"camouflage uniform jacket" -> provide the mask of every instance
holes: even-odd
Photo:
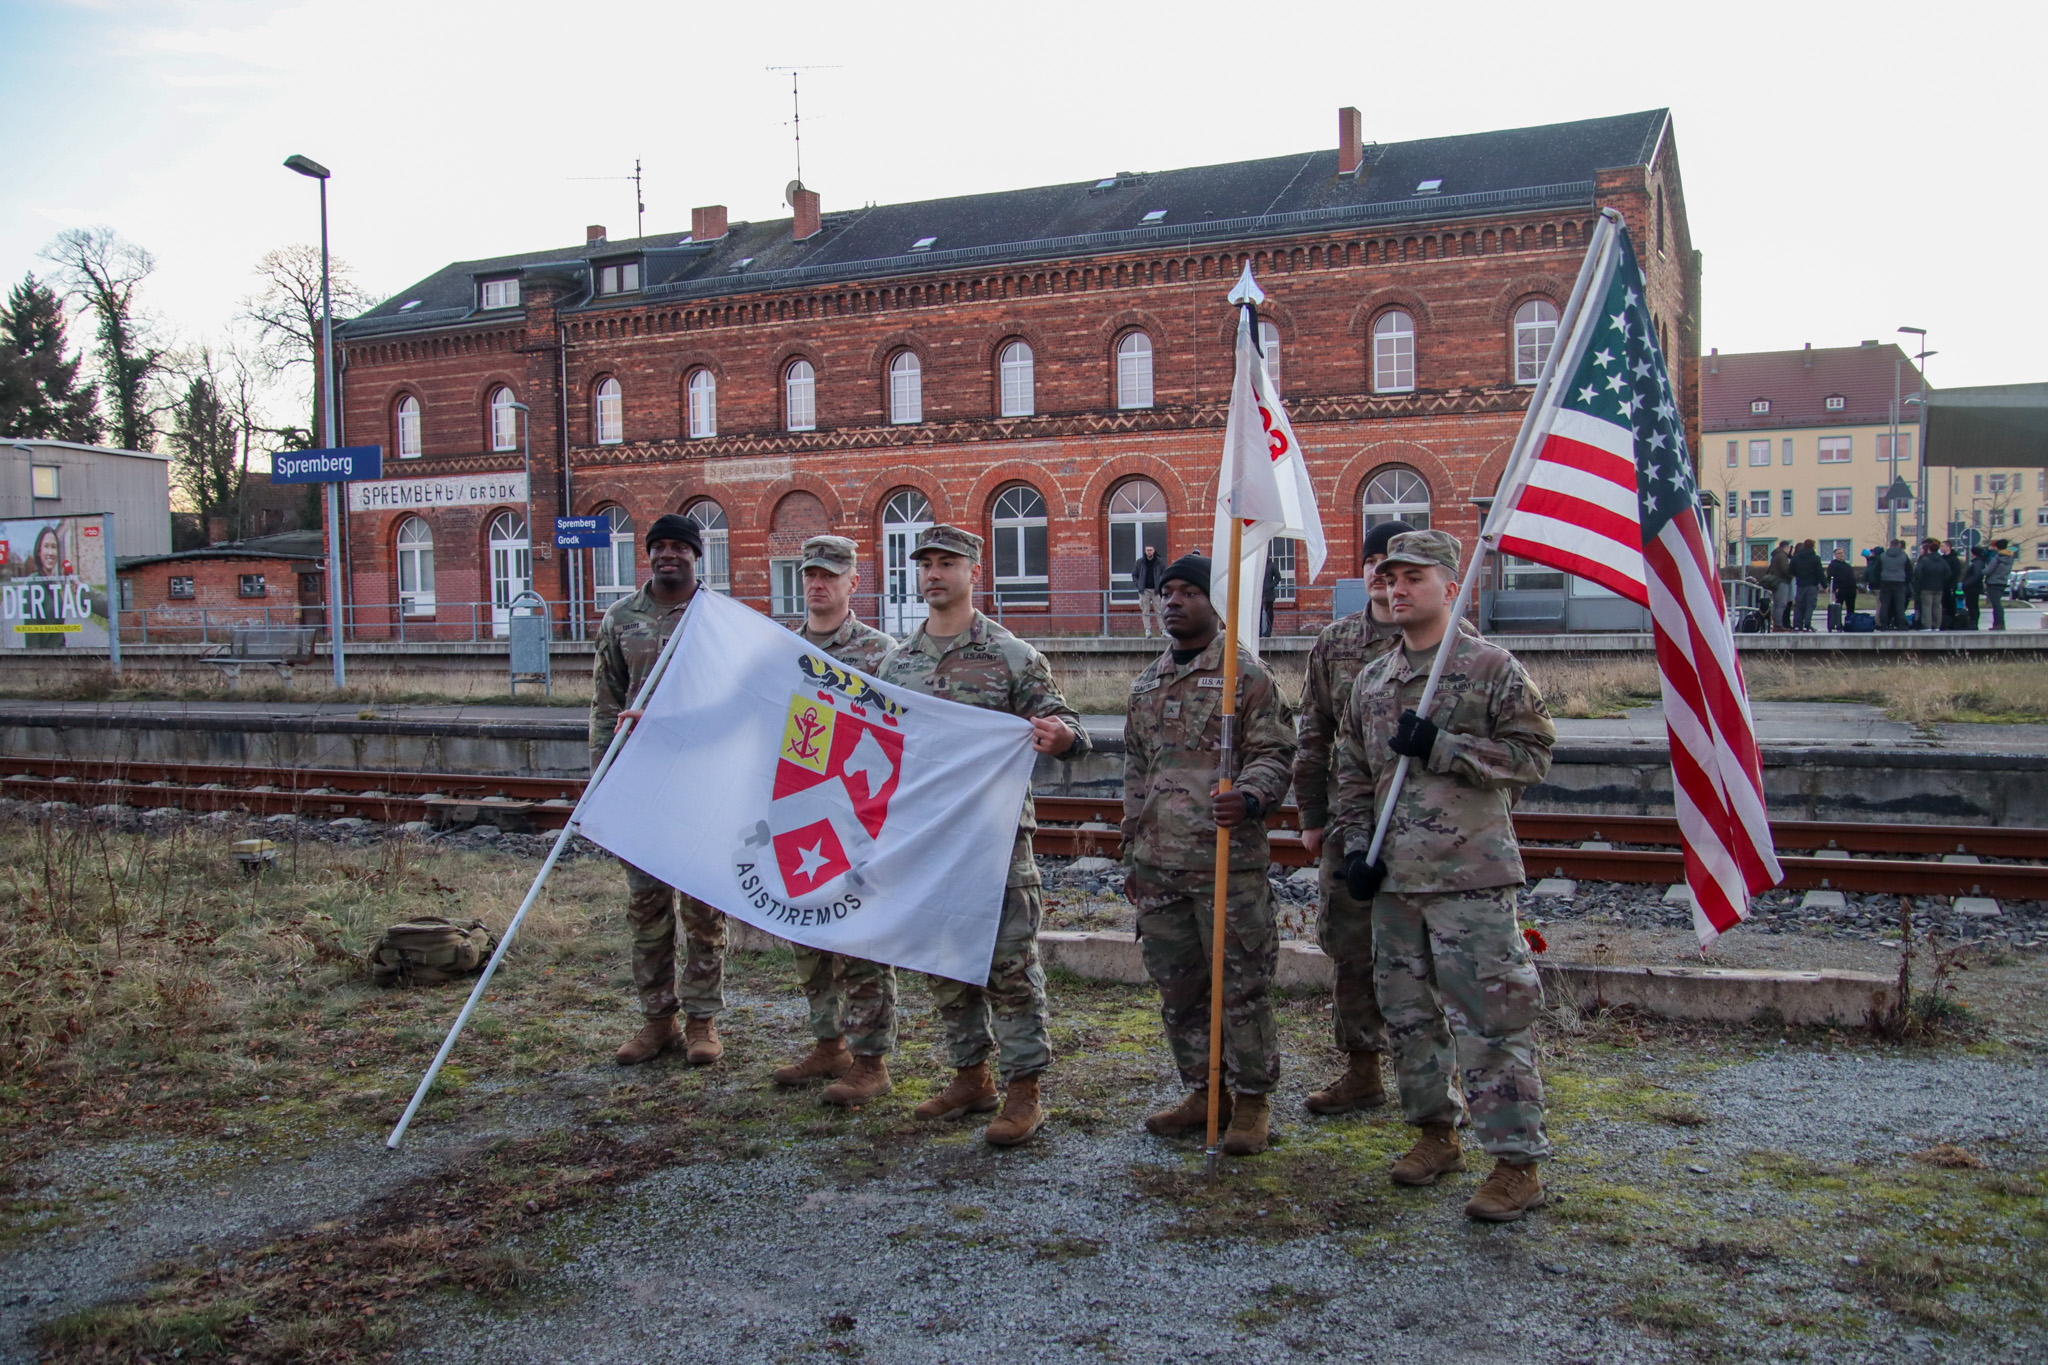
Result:
[[[880,667],[897,644],[894,638],[884,632],[859,621],[856,615],[850,612],[839,628],[826,640],[813,639],[804,622],[799,622],[790,627],[808,643],[835,660],[867,674],[878,676]]]
[[[1358,672],[1399,645],[1399,627],[1373,621],[1369,607],[1323,627],[1309,655],[1298,727],[1299,743],[1294,766],[1295,794],[1303,830],[1326,827],[1337,784],[1332,753]],[[1468,618],[1459,618],[1460,632],[1479,638]]]
[[[687,603],[667,607],[652,598],[648,585],[643,585],[631,595],[613,604],[605,613],[597,636],[594,672],[594,695],[589,727],[590,765],[594,771],[616,732],[618,712],[628,706],[656,660],[665,643],[684,618]]]
[[[1076,712],[1067,703],[1052,678],[1048,662],[1038,650],[976,610],[969,626],[942,652],[923,624],[888,657],[875,675],[883,681],[945,699],[1028,718],[1056,718],[1065,723],[1075,738],[1064,756],[1075,757],[1090,750],[1090,739]],[[1018,842],[1008,882],[1011,887],[1037,885],[1039,876],[1030,852],[1030,834],[1036,830],[1035,807],[1028,792],[1021,807]]]
[[[1220,756],[1225,639],[1220,635],[1187,665],[1176,665],[1170,649],[1153,662],[1132,685],[1125,730],[1123,857],[1128,864],[1171,870],[1214,870],[1216,825],[1210,804]],[[1292,714],[1270,674],[1246,651],[1239,647],[1236,708],[1238,768],[1234,785],[1256,796],[1265,811],[1277,810],[1290,784],[1296,745]],[[1232,871],[1263,871],[1271,861],[1264,818],[1247,821],[1231,832],[1229,866]]]
[[[1456,650],[1447,661],[1429,716],[1441,729],[1429,759],[1412,763],[1382,852],[1390,872],[1382,890],[1403,895],[1433,894],[1518,884],[1525,879],[1510,812],[1522,789],[1543,779],[1548,771],[1555,730],[1540,692],[1512,654],[1481,639],[1452,634],[1442,647]],[[1331,821],[1350,850],[1369,848],[1379,801],[1383,800],[1400,758],[1388,748],[1401,711],[1417,706],[1428,671],[1411,667],[1405,651],[1396,647],[1359,673],[1347,707],[1337,753],[1337,795]]]

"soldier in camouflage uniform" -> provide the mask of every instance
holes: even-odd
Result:
[[[1449,629],[1461,547],[1446,533],[1424,530],[1395,537],[1377,573],[1388,580],[1389,612],[1402,631],[1402,644],[1362,670],[1352,689],[1337,754],[1338,790],[1331,823],[1346,841],[1345,876],[1353,896],[1372,899],[1378,1000],[1387,1020],[1405,1115],[1423,1134],[1390,1173],[1398,1184],[1423,1185],[1463,1165],[1457,1127],[1469,1104],[1474,1132],[1497,1166],[1465,1209],[1473,1218],[1511,1222],[1546,1199],[1536,1166],[1550,1152],[1543,1126],[1543,1092],[1531,1027],[1543,1000],[1538,975],[1516,921],[1516,890],[1525,879],[1510,812],[1521,791],[1547,774],[1555,731],[1540,693],[1511,653]],[[1378,807],[1386,801],[1400,757],[1411,759],[1379,862],[1367,860]],[[1427,718],[1415,712],[1437,649],[1451,649]]]
[[[1225,1151],[1238,1156],[1263,1152],[1269,1144],[1269,1095],[1277,1084],[1280,1064],[1277,1030],[1269,996],[1277,967],[1279,936],[1271,904],[1266,813],[1279,808],[1289,785],[1296,744],[1290,711],[1268,672],[1246,651],[1225,638],[1209,598],[1210,560],[1189,554],[1165,569],[1163,623],[1174,644],[1132,684],[1125,728],[1123,856],[1145,967],[1160,991],[1162,1021],[1182,1080],[1191,1090],[1180,1105],[1147,1117],[1146,1128],[1159,1136],[1183,1137],[1206,1131],[1217,829],[1230,829],[1223,960],[1223,1059],[1230,1095],[1217,1098]],[[1237,766],[1233,791],[1218,793],[1225,649],[1237,648]]]
[[[897,982],[891,966],[796,944],[795,955],[799,979],[807,999],[816,1046],[808,1056],[773,1073],[775,1083],[786,1087],[832,1077],[822,1096],[824,1102],[849,1108],[888,1093],[891,1087],[885,1059],[895,1044]],[[800,566],[806,600],[806,620],[797,629],[805,641],[838,661],[874,676],[897,644],[891,636],[859,621],[850,604],[859,583],[856,542],[843,537],[821,534],[804,542]]]
[[[1011,1146],[1030,1140],[1043,1121],[1038,1078],[1051,1059],[1044,977],[1036,941],[1043,908],[1040,879],[1032,853],[1035,811],[1028,793],[1023,804],[988,980],[982,987],[935,977],[929,980],[944,1023],[949,1058],[957,1073],[945,1088],[914,1111],[923,1119],[949,1119],[996,1109],[997,1095],[987,1059],[995,1052],[1006,1087],[1001,1112],[983,1135],[992,1145]],[[929,616],[883,665],[877,676],[900,687],[1031,719],[1036,751],[1053,755],[1086,752],[1091,742],[1077,715],[1061,696],[1044,656],[972,607],[972,591],[983,548],[979,535],[942,524],[922,531],[912,553]]]
[[[714,1019],[723,1008],[722,973],[726,936],[724,915],[627,863],[628,918],[633,934],[633,973],[646,1023],[615,1055],[619,1065],[636,1065],[683,1046],[692,1065],[709,1065],[723,1054]],[[704,551],[700,529],[689,519],[671,513],[658,519],[646,535],[651,581],[607,609],[597,637],[589,744],[593,772],[613,739],[621,714],[637,692],[697,590],[696,567]],[[687,957],[679,990],[674,964],[678,897]],[[679,1031],[675,1015],[681,1010],[687,1014],[687,1027]]]

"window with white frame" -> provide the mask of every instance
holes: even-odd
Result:
[[[1834,553],[1838,548],[1847,559],[1853,555],[1853,547],[1852,540],[1848,538],[1838,538],[1836,539],[1821,539],[1816,542],[1816,550],[1824,562],[1832,558]]]
[[[1006,417],[1031,416],[1034,411],[1034,358],[1030,345],[1018,339],[1003,347],[999,360],[1000,414]]]
[[[1825,436],[1818,438],[1818,450],[1817,461],[1821,464],[1845,464],[1852,462],[1853,448],[1853,438],[1849,436]]]
[[[260,573],[239,575],[239,595],[246,598],[267,596],[265,575]]]
[[[599,293],[603,295],[637,291],[640,287],[640,265],[636,262],[622,262],[601,267],[599,278]]]
[[[61,498],[60,467],[49,465],[31,465],[31,494],[33,499],[57,500]]]
[[[1780,508],[1780,515],[1790,517],[1794,515],[1794,490],[1786,489],[1781,491]]]
[[[1892,496],[1892,487],[1888,485],[1880,485],[1876,490],[1876,499],[1875,510],[1879,512],[1900,511],[1910,511],[1911,501],[1910,490],[1902,492],[1895,503]]]
[[[1831,395],[1825,399],[1825,410],[1831,412],[1843,411],[1846,405],[1845,397],[1840,395]]]
[[[487,310],[517,307],[520,303],[520,281],[516,278],[482,281],[480,287],[480,307]]]
[[[2007,489],[2007,479],[2005,473],[1993,473],[1987,476],[1988,490],[1991,494],[2003,494]]]
[[[1262,320],[1259,324],[1261,352],[1275,393],[1281,392],[1281,338],[1276,323]]]
[[[1546,299],[1533,299],[1525,302],[1517,309],[1514,318],[1515,382],[1519,384],[1535,384],[1556,340],[1558,309]]]
[[[786,558],[770,559],[771,615],[787,618],[806,615],[806,611],[800,567],[801,558]]]
[[[711,370],[699,368],[690,375],[686,385],[688,416],[688,434],[691,439],[702,439],[717,436],[717,403],[716,380]]]
[[[622,507],[612,506],[599,513],[609,529],[608,544],[592,547],[592,597],[594,606],[600,611],[632,593],[637,586],[635,528],[631,517]]]
[[[401,524],[396,539],[398,586],[402,615],[409,617],[435,615],[435,605],[433,536],[429,525],[423,518],[411,517]]]
[[[1794,462],[1794,439],[1787,437],[1781,441],[1781,465],[1790,467]]]
[[[1500,575],[1500,588],[1504,591],[1563,591],[1565,584],[1565,573],[1517,556],[1499,555]]]
[[[1750,490],[1747,496],[1746,505],[1749,515],[1767,517],[1772,514],[1773,496],[1770,489]]]
[[[714,501],[705,498],[691,505],[683,514],[698,525],[704,542],[704,555],[698,570],[699,581],[706,587],[726,595],[731,595],[731,580],[728,521],[722,507]]]
[[[995,589],[998,599],[1005,604],[1042,605],[1047,601],[1049,584],[1047,513],[1043,497],[1029,485],[1016,485],[999,495],[992,510],[991,523]]]
[[[400,458],[417,458],[422,454],[421,437],[421,408],[418,400],[410,394],[401,398],[396,409],[396,444]]]
[[[519,448],[518,409],[514,407],[515,398],[510,388],[501,386],[493,391],[490,402],[491,449],[498,452],[511,451]]]
[[[598,384],[594,398],[596,440],[598,444],[618,444],[623,442],[623,390],[618,380],[608,377]]]
[[[1162,562],[1166,559],[1168,519],[1167,505],[1162,490],[1148,479],[1131,479],[1117,486],[1109,499],[1109,575],[1113,602],[1134,602],[1140,594],[1131,577],[1146,547],[1151,547]]]
[[[1771,409],[1771,402],[1767,399],[1757,399],[1752,401],[1750,408],[1752,415],[1767,415]]]
[[[1816,494],[1816,513],[1820,515],[1846,515],[1852,513],[1852,490],[1848,487],[1819,489]]]
[[[2048,527],[2048,505],[2038,509],[2037,508],[2036,525],[2040,527]]]
[[[785,400],[785,424],[788,431],[808,431],[816,428],[815,391],[815,370],[809,361],[800,359],[791,362],[784,374]]]
[[[1275,602],[1291,602],[1295,600],[1296,590],[1296,542],[1288,538],[1277,538],[1267,544],[1268,563],[1278,568],[1279,580],[1275,590]]]
[[[1374,474],[1362,489],[1361,510],[1362,525],[1368,530],[1387,521],[1399,520],[1419,530],[1430,527],[1431,505],[1429,485],[1418,473],[1404,466],[1390,466]]]
[[[173,600],[190,600],[196,598],[195,578],[190,576],[173,576],[168,579],[167,596]]]
[[[1384,313],[1373,323],[1373,390],[1378,393],[1410,392],[1415,386],[1415,333],[1412,315],[1395,308]]]
[[[893,424],[913,424],[923,421],[922,404],[921,363],[915,352],[905,350],[897,353],[889,363],[889,397],[890,419]]]
[[[1153,359],[1153,345],[1148,335],[1142,332],[1131,332],[1121,339],[1116,347],[1117,405],[1120,409],[1144,409],[1154,406]]]
[[[1731,440],[1726,443],[1726,467],[1735,469],[1739,464],[1739,441]]]
[[[1877,460],[1881,463],[1890,463],[1892,456],[1892,438],[1889,432],[1876,434],[1877,452]],[[1913,435],[1909,432],[1903,432],[1899,434],[1897,460],[1902,464],[1910,461],[1913,457]]]
[[[2048,562],[2048,539],[2037,544],[2036,549],[2036,559],[2040,562]]]
[[[2000,507],[1993,507],[1991,511],[1991,528],[1996,529],[2002,528],[2006,525],[2007,509]]]
[[[1772,443],[1768,438],[1749,441],[1749,466],[1754,467],[1766,467],[1771,465],[1773,453]]]

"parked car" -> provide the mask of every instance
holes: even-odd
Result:
[[[2017,601],[2048,601],[2048,569],[2030,569],[2012,574],[2010,597]]]

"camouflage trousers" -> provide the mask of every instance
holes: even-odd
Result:
[[[1411,1123],[1460,1123],[1469,1104],[1472,1129],[1488,1154],[1519,1163],[1550,1155],[1543,1125],[1543,1095],[1532,1025],[1542,1004],[1541,981],[1516,921],[1516,889],[1501,888],[1412,896],[1381,892],[1373,903],[1377,995],[1386,1018],[1405,1117]]]
[[[1348,892],[1340,871],[1345,852],[1343,838],[1334,836],[1326,839],[1319,864],[1320,912],[1318,924],[1318,943],[1333,965],[1332,1023],[1335,1046],[1347,1053],[1384,1053],[1388,1047],[1387,1026],[1379,1005],[1374,977],[1374,952],[1371,904],[1358,902]]]
[[[1131,867],[1137,933],[1146,970],[1160,991],[1162,1023],[1181,1078],[1190,1087],[1207,1086],[1212,976],[1214,877],[1212,872],[1157,869],[1140,865]],[[1267,872],[1263,869],[1230,873],[1226,890],[1223,999],[1224,1015],[1223,1071],[1231,1090],[1249,1094],[1269,1094],[1277,1084],[1280,1068],[1277,1026],[1269,996],[1277,968],[1279,942]]]
[[[992,1051],[1004,1081],[1034,1076],[1048,1067],[1052,1059],[1045,977],[1038,953],[1037,936],[1042,915],[1042,887],[1037,883],[1006,887],[988,979],[979,986],[935,976],[926,978],[943,1022],[949,1064],[959,1070],[989,1061]]]
[[[844,1037],[852,1053],[873,1056],[887,1055],[895,1047],[897,984],[893,967],[888,965],[797,945],[795,954],[798,977],[809,1006],[813,1036],[821,1041]]]
[[[675,1015],[679,1009],[694,1017],[714,1016],[724,1009],[722,977],[726,937],[725,915],[630,865],[625,864],[629,891],[628,920],[632,933],[632,968],[644,1016],[652,1020]],[[676,937],[679,916],[686,945],[685,965],[679,986],[676,970]]]

